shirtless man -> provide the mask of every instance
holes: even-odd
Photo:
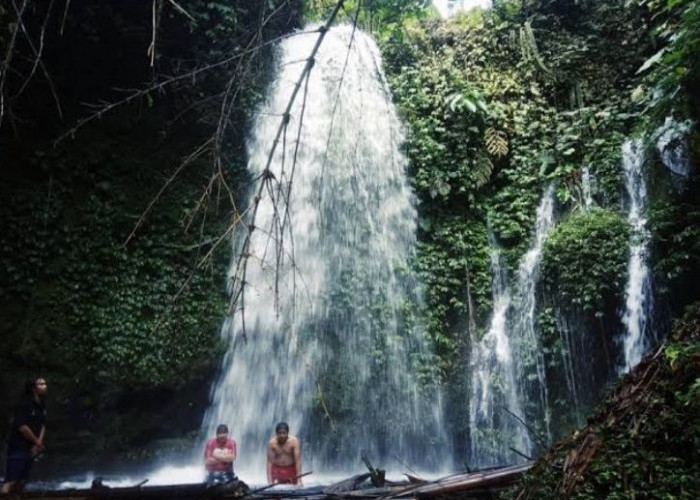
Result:
[[[269,483],[280,484],[294,484],[302,486],[301,475],[301,453],[299,440],[295,437],[289,435],[289,428],[288,424],[284,422],[280,422],[276,426],[275,430],[276,434],[269,442],[267,448],[267,477]]]

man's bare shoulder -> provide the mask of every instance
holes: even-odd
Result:
[[[277,447],[278,443],[276,437],[274,436],[269,440],[268,445],[268,447],[272,448]]]

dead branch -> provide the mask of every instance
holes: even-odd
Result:
[[[500,408],[502,409],[514,418],[533,436],[543,449],[547,449],[548,446],[543,438],[533,429],[520,417],[503,406]]]
[[[155,204],[160,198],[167,188],[182,171],[185,167],[201,156],[205,152],[206,152],[212,141],[211,137],[201,145],[192,153],[184,159],[176,170],[163,185],[155,196],[150,202],[139,218],[136,224],[122,246],[126,246],[134,236],[136,232],[143,222],[145,218]]]
[[[191,15],[181,6],[174,0],[168,0],[173,6],[174,8],[182,14],[189,18],[191,21],[196,23],[196,21],[192,15]]]
[[[57,108],[58,115],[62,120],[63,116],[60,101],[51,77],[42,60],[41,55],[43,50],[44,34],[54,1],[51,0],[41,31],[40,38],[40,47],[38,50],[35,46],[20,14],[20,11],[14,0],[12,0],[12,4],[18,16],[18,25],[22,30],[28,45],[34,54],[34,66],[30,74],[25,80],[24,84],[17,95],[23,91],[24,87],[32,76],[37,65],[41,68],[47,82]]]
[[[155,58],[157,29],[157,0],[152,0],[152,37],[151,42],[147,50],[147,54],[150,58],[150,66],[153,67]]]
[[[59,33],[61,36],[63,35],[65,23],[67,16],[70,4],[70,0],[66,0],[60,28]]]
[[[295,85],[271,146],[263,173],[260,177],[260,183],[253,201],[253,209],[247,231],[232,278],[234,286],[229,311],[233,311],[239,299],[241,300],[241,312],[242,338],[247,342],[247,334],[245,326],[245,311],[244,302],[248,260],[253,232],[256,228],[256,218],[264,187],[273,177],[270,168],[278,145],[288,125],[292,109],[302,85],[313,67],[314,61],[327,32],[344,4],[344,0],[339,0],[325,24],[318,29],[319,36]]]
[[[98,119],[117,108],[132,103],[150,93],[163,91],[168,87],[176,83],[189,79],[194,79],[201,74],[227,65],[234,61],[241,59],[249,55],[259,48],[275,44],[287,38],[300,35],[313,33],[317,30],[290,33],[276,38],[260,44],[260,47],[254,48],[247,51],[240,51],[235,55],[204,66],[180,75],[174,76],[141,90],[139,90],[122,99],[108,104],[102,105],[100,110],[95,112],[80,120],[70,129],[55,139],[53,145],[55,147],[64,140],[69,137],[74,137],[77,132],[86,125]]]
[[[11,34],[9,43],[6,50],[4,59],[0,68],[0,125],[2,125],[2,119],[4,115],[5,94],[4,89],[6,84],[7,76],[14,53],[14,49],[16,42],[17,34],[20,28],[22,17],[27,6],[29,0],[24,0],[18,11],[14,0],[13,2],[17,15],[17,21]]]
[[[51,11],[55,0],[50,0],[45,18],[40,31],[40,36],[39,47],[34,59],[32,67],[29,74],[25,79],[23,84],[13,97],[14,100],[21,95],[28,85],[36,71],[36,70],[39,65],[43,51],[45,34],[48,22],[50,18]],[[29,40],[29,35],[23,26],[23,31]]]

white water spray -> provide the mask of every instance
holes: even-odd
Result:
[[[590,210],[593,206],[594,201],[592,195],[592,185],[594,181],[593,177],[590,171],[590,166],[586,165],[582,170],[581,175],[581,185],[583,200],[583,208],[586,210]]]

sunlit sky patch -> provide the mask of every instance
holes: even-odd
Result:
[[[442,17],[448,17],[452,14],[456,13],[460,11],[465,11],[477,6],[484,7],[489,7],[491,4],[491,0],[433,0],[434,5]]]

